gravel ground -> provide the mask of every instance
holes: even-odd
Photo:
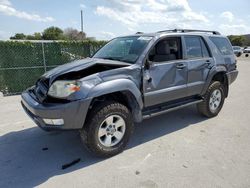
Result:
[[[237,80],[231,85],[229,95],[220,114],[216,118],[209,119],[201,117],[193,106],[147,120],[137,125],[129,145],[123,153],[108,159],[98,159],[91,156],[82,146],[77,132],[54,132],[48,133],[41,130],[29,119],[23,111],[20,104],[20,96],[0,97],[0,187],[32,187],[36,186],[45,187],[138,187],[188,187],[192,188],[199,187],[250,187],[250,84],[250,57],[238,59],[238,68],[240,72]],[[79,158],[80,162],[62,171],[62,165],[69,163]]]

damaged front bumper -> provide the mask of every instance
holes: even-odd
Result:
[[[91,100],[90,98],[87,99],[74,101],[66,103],[45,103],[45,104],[38,102],[29,90],[22,93],[21,104],[28,116],[41,128],[46,131],[53,130],[63,130],[80,129],[83,127]],[[59,123],[52,123],[54,122],[61,122]]]

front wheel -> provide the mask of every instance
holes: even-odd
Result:
[[[102,157],[109,157],[117,154],[123,151],[129,140],[129,138],[133,131],[133,123],[132,116],[130,112],[127,107],[122,104],[115,102],[109,101],[97,106],[96,105],[89,115],[86,126],[80,131],[81,137],[84,142],[89,150],[96,155]]]
[[[223,106],[225,98],[224,92],[224,88],[222,84],[218,81],[215,81],[210,84],[210,85],[204,96],[204,101],[196,105],[199,112],[203,115],[207,117],[213,117],[218,115]]]

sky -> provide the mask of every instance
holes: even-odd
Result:
[[[0,0],[0,39],[4,40],[17,33],[33,34],[35,32],[41,32],[46,28],[52,26],[56,26],[63,29],[68,28],[74,28],[80,30],[80,10],[83,10],[84,24],[84,32],[86,32],[88,37],[96,37],[97,39],[108,40],[117,36],[122,35],[132,34],[138,31],[147,32],[153,32],[161,30],[178,28],[193,29],[203,29],[216,30],[225,35],[236,34],[250,34],[250,0],[171,0],[73,0],[69,1],[49,0]]]

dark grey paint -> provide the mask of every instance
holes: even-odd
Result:
[[[145,105],[146,107],[158,104],[180,98],[185,97],[187,94],[187,69],[186,62],[182,60],[181,61],[177,61],[156,63],[152,63],[152,64],[149,70],[145,70],[144,72],[144,87]],[[177,68],[178,64],[184,64],[185,66],[184,68],[180,69]],[[153,80],[149,82],[146,78],[145,80],[146,74]]]
[[[147,70],[144,65],[149,51],[160,39],[168,37],[178,36],[182,38],[189,33],[157,33],[153,34],[142,34],[142,36],[154,36],[148,45],[137,61],[134,65],[116,61],[88,58],[60,66],[48,72],[41,77],[50,79],[50,86],[60,76],[72,72],[77,72],[88,68],[97,64],[111,65],[115,65],[119,68],[101,72],[97,72],[91,75],[81,78],[82,86],[80,91],[70,95],[67,99],[72,102],[65,104],[41,104],[35,100],[30,95],[28,90],[22,94],[22,103],[25,109],[35,122],[44,128],[53,129],[44,123],[41,118],[63,118],[65,121],[65,125],[57,129],[80,129],[84,124],[87,113],[92,100],[96,97],[116,92],[122,92],[126,93],[130,104],[133,110],[134,120],[138,122],[142,121],[142,110],[147,107],[194,95],[202,96],[205,92],[215,74],[224,71],[230,85],[236,78],[238,73],[235,69],[235,56],[222,56],[217,48],[209,39],[209,34],[191,34],[193,35],[202,36],[208,45],[211,52],[211,58],[187,60],[184,52],[182,60],[157,63],[152,62],[150,68]],[[183,51],[185,52],[185,45],[182,39]],[[183,68],[178,68],[178,64],[184,64]]]

